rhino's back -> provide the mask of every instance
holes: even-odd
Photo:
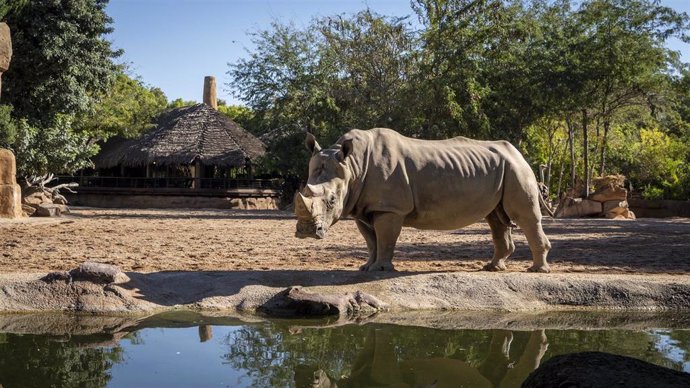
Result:
[[[505,169],[511,163],[513,148],[509,143],[501,141],[478,141],[462,137],[432,141],[407,138],[389,129],[374,129],[369,132],[372,141],[365,199],[373,211],[395,211],[405,216],[405,225],[426,229],[455,229],[475,222],[484,217],[496,207],[502,196],[502,187]]]

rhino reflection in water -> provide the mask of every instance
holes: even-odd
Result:
[[[517,360],[511,361],[511,347],[513,340],[513,332],[505,330],[493,330],[488,355],[477,368],[462,360],[442,357],[399,361],[392,341],[386,332],[379,330],[371,330],[366,338],[364,347],[353,364],[349,376],[341,379],[329,376],[323,369],[300,366],[295,372],[295,385],[299,388],[343,388],[372,386],[383,387],[415,388],[419,387],[438,388],[455,387],[502,388],[519,387],[529,374],[538,367],[548,347],[548,343],[544,330],[532,331]]]
[[[533,263],[529,270],[535,272],[550,272],[546,259],[550,244],[542,229],[540,205],[543,201],[533,172],[519,151],[506,141],[478,141],[460,137],[446,140],[430,141],[407,138],[390,129],[379,128],[366,131],[352,130],[345,134],[330,148],[322,149],[312,134],[307,134],[306,144],[312,155],[309,164],[309,179],[303,191],[295,195],[295,213],[298,218],[296,236],[301,238],[310,237],[322,239],[333,224],[343,217],[352,216],[368,247],[369,259],[360,269],[367,271],[393,270],[392,258],[396,242],[404,225],[420,229],[453,230],[469,225],[482,218],[486,219],[491,229],[495,250],[493,259],[485,266],[486,270],[498,271],[506,268],[505,261],[515,250],[511,235],[513,220],[524,232],[533,256]]]

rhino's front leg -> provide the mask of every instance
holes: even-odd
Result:
[[[363,236],[366,242],[369,254],[368,262],[358,268],[363,271],[367,271],[370,266],[376,261],[377,255],[377,244],[376,235],[373,227],[364,222],[359,220],[355,220],[358,229]]]
[[[392,260],[396,243],[401,231],[403,222],[403,217],[393,213],[376,213],[373,218],[373,225],[376,238],[376,260],[365,270],[370,271],[390,271],[394,270]]]

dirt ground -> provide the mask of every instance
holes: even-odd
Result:
[[[227,270],[246,271],[281,270],[355,270],[366,261],[367,253],[364,241],[352,220],[344,220],[331,228],[325,240],[294,238],[295,221],[290,213],[275,211],[98,209],[75,208],[70,216],[54,219],[0,220],[0,273],[25,272],[41,272],[70,269],[87,260],[118,265],[125,271],[149,272],[164,271],[202,271]],[[544,228],[553,245],[549,258],[553,272],[574,272],[623,274],[640,273],[686,275],[690,273],[690,219],[641,219],[634,221],[614,221],[602,219],[582,219],[570,220],[545,218]],[[422,231],[405,227],[398,242],[394,263],[398,271],[477,271],[491,258],[493,247],[488,226],[483,222],[455,231]],[[517,249],[508,263],[509,272],[525,271],[530,265],[531,257],[523,233],[518,229],[513,233]]]

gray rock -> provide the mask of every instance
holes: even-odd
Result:
[[[690,387],[690,374],[677,371],[633,358],[600,352],[583,352],[569,354],[553,357],[530,374],[522,384],[522,388],[543,387],[576,387],[607,388],[616,387],[637,388]]]
[[[62,215],[62,205],[46,204],[39,204],[33,216],[44,217],[54,217]]]
[[[113,265],[91,262],[86,262],[69,272],[73,280],[78,281],[88,281],[94,283],[101,283],[105,284],[118,283],[125,283],[130,281],[129,277],[121,271],[119,267]]]

